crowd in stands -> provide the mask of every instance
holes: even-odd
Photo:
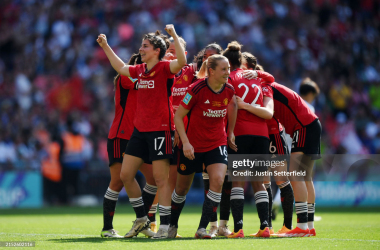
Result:
[[[107,34],[109,43],[121,58],[127,61],[132,53],[137,52],[143,34],[159,29],[163,31],[166,24],[174,23],[177,31],[187,42],[188,62],[208,43],[217,42],[225,49],[228,42],[236,40],[243,44],[243,51],[249,51],[257,57],[261,65],[276,78],[277,82],[290,87],[297,92],[301,78],[308,76],[319,85],[321,92],[314,105],[323,127],[322,153],[374,154],[380,151],[380,0],[374,0],[243,0],[160,0],[135,0],[131,1],[113,0],[2,0],[0,7],[0,169],[39,169],[43,160],[48,156],[47,146],[50,142],[62,140],[62,134],[71,126],[87,140],[83,155],[84,159],[97,159],[103,161],[106,170],[108,162],[106,148],[108,131],[114,115],[113,96],[113,78],[116,74],[96,40],[99,33]]]

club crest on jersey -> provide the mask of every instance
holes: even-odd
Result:
[[[212,101],[212,106],[219,107],[221,107],[221,102],[216,101]]]
[[[186,75],[184,75],[183,79],[186,81],[188,81],[188,76]]]
[[[183,101],[186,105],[188,105],[192,97],[192,95],[191,95],[188,93],[187,93],[184,98]]]
[[[225,105],[228,105],[228,98],[225,98],[223,101],[224,106]]]
[[[183,164],[181,164],[180,167],[181,170],[184,171],[186,170],[186,166]]]

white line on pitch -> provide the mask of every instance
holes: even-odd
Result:
[[[0,235],[4,235],[19,236],[43,236],[60,237],[97,237],[97,235],[89,235],[71,234],[31,234],[13,233],[7,233],[1,232]]]

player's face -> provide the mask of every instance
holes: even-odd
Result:
[[[204,53],[202,62],[203,62],[209,58],[207,57],[213,56],[211,55],[217,54],[217,50],[210,48],[208,49],[206,49]]]
[[[211,69],[210,68],[211,77],[212,77],[217,81],[221,83],[226,83],[228,82],[228,78],[230,74],[230,66],[228,61],[223,59],[224,60],[219,60],[215,70]]]
[[[153,45],[147,40],[143,40],[141,46],[139,50],[139,54],[140,52],[142,62],[146,62],[153,58],[158,57],[159,53],[159,49],[154,49]]]
[[[167,52],[167,54],[170,53],[173,55],[173,59],[177,59],[175,48],[175,47],[174,43],[170,43],[169,49],[168,47],[166,54]]]

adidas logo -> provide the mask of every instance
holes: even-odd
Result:
[[[237,221],[237,224],[243,224],[243,221],[241,219],[238,223]]]
[[[156,155],[163,155],[162,151],[161,151]]]
[[[210,103],[209,100],[206,100],[205,104],[209,104]]]
[[[277,157],[273,154],[271,158],[275,158]]]

